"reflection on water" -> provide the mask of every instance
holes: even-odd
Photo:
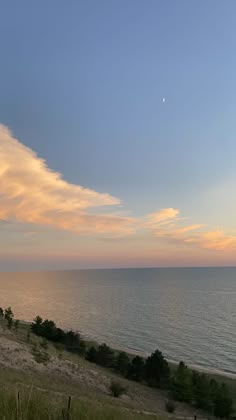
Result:
[[[5,307],[11,305],[17,318],[31,321],[37,314],[53,319],[62,327],[80,330],[84,335],[125,349],[147,353],[159,348],[171,360],[184,360],[189,363],[236,373],[235,359],[236,337],[235,323],[236,319],[236,268],[185,268],[183,269],[133,269],[111,270],[91,270],[31,273],[0,273],[0,306]]]

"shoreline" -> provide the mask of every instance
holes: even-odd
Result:
[[[186,364],[190,369],[204,373],[214,377],[216,376],[218,377],[225,378],[236,381],[236,373],[232,372],[223,371],[216,368],[199,365],[192,363],[186,363]],[[124,352],[130,356],[130,357],[135,356],[140,356],[146,359],[151,353],[144,352],[136,350],[129,350],[128,348],[116,345],[113,343],[106,342],[107,346],[108,344],[114,352]],[[93,338],[82,333],[78,330],[73,331],[80,333],[83,338],[86,344],[98,346],[104,343],[104,341],[99,341]],[[171,368],[176,368],[181,360],[177,361],[166,357],[167,362],[169,363]],[[19,320],[21,325],[30,326],[32,321]]]

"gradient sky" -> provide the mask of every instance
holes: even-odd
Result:
[[[1,60],[0,83],[0,209],[0,270],[100,267],[236,265],[236,82],[235,27],[236,0],[180,0],[103,0],[69,1],[55,0],[35,2],[31,0],[0,2],[1,12],[0,42]]]

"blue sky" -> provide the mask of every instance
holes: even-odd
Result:
[[[0,122],[23,144],[43,158],[50,169],[59,172],[67,182],[85,187],[100,193],[107,193],[120,199],[123,213],[132,217],[141,218],[162,209],[175,208],[191,224],[207,225],[206,231],[221,231],[223,236],[234,237],[236,230],[234,215],[236,210],[235,188],[236,174],[235,164],[236,148],[236,89],[235,24],[236,4],[234,0],[225,2],[215,0],[193,1],[144,0],[114,1],[65,1],[57,0],[35,2],[23,0],[1,3],[0,49],[1,53],[0,96]],[[122,258],[115,262],[119,252],[115,243],[113,257],[104,249],[102,266],[111,263],[122,265]],[[4,239],[8,238],[9,248],[22,220],[15,213],[13,230],[4,232]],[[204,256],[196,250],[195,264],[205,263],[209,250],[204,249]],[[93,265],[97,238],[91,237],[92,250],[87,265]],[[47,233],[45,240],[55,250],[53,239],[57,233]],[[68,237],[70,243],[87,243],[88,238]],[[142,265],[159,263],[158,254],[151,260],[143,260]],[[225,264],[236,260],[223,250]],[[16,250],[6,257],[12,261],[21,254]],[[209,262],[218,260],[217,252],[209,257]],[[78,245],[74,244],[72,253],[76,255]],[[176,251],[172,244],[171,259]],[[36,261],[38,247],[36,239],[35,256]],[[24,219],[24,224],[33,223]],[[41,233],[41,224],[36,228]],[[164,244],[168,253],[168,244]]]

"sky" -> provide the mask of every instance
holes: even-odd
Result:
[[[236,117],[236,59],[235,50],[236,28],[235,24],[236,0],[175,1],[171,0],[72,0],[68,2],[57,0],[34,2],[30,0],[1,2],[0,49],[1,53],[0,94],[0,271],[18,270],[117,267],[236,265]]]

